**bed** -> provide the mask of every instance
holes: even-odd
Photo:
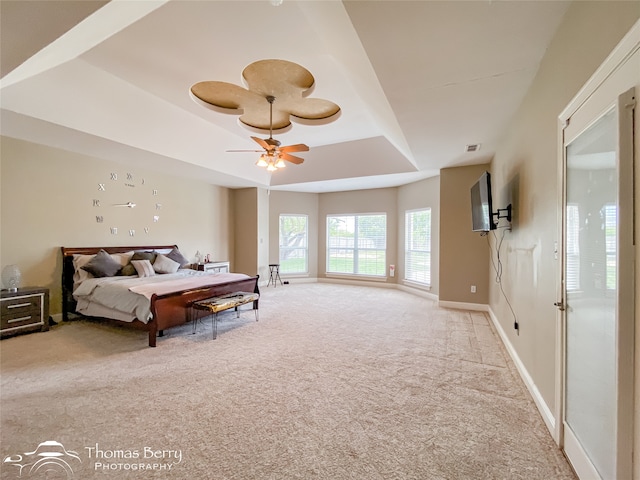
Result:
[[[203,272],[191,269],[175,244],[156,246],[77,247],[62,247],[62,310],[63,320],[67,321],[74,315],[102,319],[147,330],[150,348],[156,346],[157,336],[163,336],[165,330],[193,320],[193,302],[240,291],[259,293],[258,277],[237,273],[221,273]],[[157,268],[159,272],[148,272],[149,268]],[[253,309],[258,309],[258,300],[253,303]],[[177,270],[173,262],[179,264]],[[112,262],[120,263],[117,267]],[[163,270],[159,265],[167,268]]]

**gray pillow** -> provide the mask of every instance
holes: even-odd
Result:
[[[168,257],[168,258],[176,262],[180,265],[180,268],[184,268],[186,266],[190,264],[190,262],[177,248],[173,248],[172,251],[165,255]]]
[[[98,278],[115,276],[119,272],[122,267],[122,265],[111,257],[106,251],[100,250],[93,259],[80,268]]]

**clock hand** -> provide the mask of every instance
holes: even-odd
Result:
[[[137,205],[136,204],[131,202],[126,202],[128,203],[120,204],[115,204],[112,206],[124,207],[133,208]]]

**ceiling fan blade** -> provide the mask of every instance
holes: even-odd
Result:
[[[252,136],[251,138],[263,148],[268,151],[274,148],[274,147],[270,145],[264,140],[260,138]]]
[[[291,155],[285,152],[280,151],[280,157],[284,160],[292,163],[298,165],[303,163],[305,159],[295,156]]]
[[[307,145],[303,144],[294,144],[296,145],[291,145],[279,147],[279,151],[284,152],[292,152],[309,151],[309,147]]]

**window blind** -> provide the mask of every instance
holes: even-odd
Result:
[[[405,211],[405,280],[430,285],[431,277],[431,208],[427,209]]]

